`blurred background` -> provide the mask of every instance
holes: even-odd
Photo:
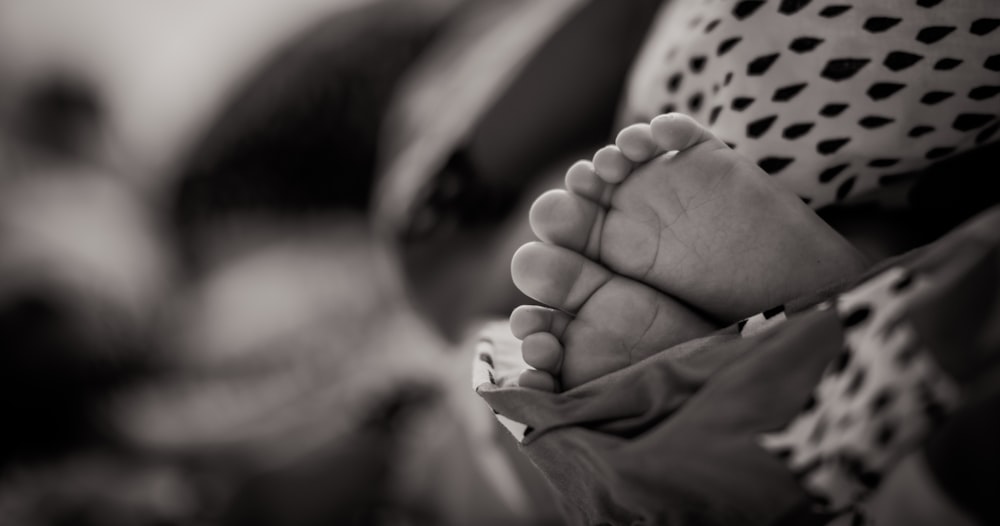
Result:
[[[477,328],[526,301],[509,280],[510,255],[532,236],[526,220],[532,198],[561,182],[566,166],[606,143],[617,128],[623,85],[660,0],[0,0],[0,526],[81,526],[560,525],[554,493],[472,389],[471,370]],[[874,220],[858,211],[823,211],[848,237],[893,239],[890,255],[929,241],[997,200],[992,149],[984,148],[930,168],[908,197],[917,212]],[[870,237],[873,222],[891,227]]]
[[[485,26],[515,3],[479,0],[235,0],[136,2],[132,0],[0,0],[0,416],[0,525],[85,525],[556,524],[545,484],[513,455],[514,447],[469,387],[470,347],[415,308],[383,243],[373,234],[372,201],[386,115],[414,64],[472,17]]]

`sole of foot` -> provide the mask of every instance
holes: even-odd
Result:
[[[543,316],[538,307],[515,311],[511,325],[523,339],[525,359],[548,379],[532,371],[526,383],[571,387],[625,366],[659,350],[860,273],[867,265],[863,256],[788,190],[686,115],[670,114],[622,130],[614,144],[597,151],[592,160],[575,163],[566,174],[566,190],[549,191],[537,199],[530,213],[531,227],[542,242],[525,245],[513,256],[512,277],[523,293],[552,308]],[[544,320],[560,319],[561,332],[546,328]]]

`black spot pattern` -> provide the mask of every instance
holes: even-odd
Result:
[[[782,0],[782,1],[779,7],[779,12],[786,15],[791,15],[796,13],[806,6],[810,4],[812,0]]]
[[[838,188],[836,194],[836,201],[842,201],[847,198],[851,191],[852,191],[857,178],[856,175],[855,177],[851,177],[843,182]]]
[[[921,30],[917,35],[916,40],[925,44],[931,44],[936,43],[955,31],[955,26],[931,26]]]
[[[971,99],[979,101],[988,99],[1000,94],[1000,85],[996,86],[984,86],[986,85],[974,88],[969,91],[968,96]]]
[[[846,386],[844,393],[846,397],[852,397],[858,394],[864,385],[867,378],[867,371],[863,368],[857,368]]]
[[[737,97],[732,100],[731,104],[731,108],[736,111],[741,111],[747,108],[753,103],[755,99],[747,97]]]
[[[689,66],[692,72],[697,73],[701,73],[704,69],[707,59],[708,58],[702,55],[691,57],[689,62]]]
[[[926,8],[930,8],[935,6],[939,4],[942,0],[917,0],[917,5]]]
[[[873,33],[880,33],[888,30],[897,25],[901,20],[900,18],[888,17],[871,17],[865,21],[863,28],[867,31]]]
[[[894,392],[888,388],[882,388],[871,401],[870,410],[873,415],[877,415],[882,412],[894,401],[896,397]]]
[[[819,12],[819,15],[825,18],[834,18],[839,16],[846,12],[852,8],[852,6],[843,4],[829,5]]]
[[[879,447],[884,448],[890,445],[896,435],[896,426],[888,422],[882,424],[876,434],[875,441]]]
[[[915,281],[913,276],[911,273],[907,272],[897,281],[891,285],[890,289],[894,294],[898,294],[906,291],[912,286]]]
[[[877,487],[880,483],[882,479],[882,475],[878,472],[869,470],[858,470],[852,470],[853,476],[865,486],[870,489]],[[866,517],[858,512],[857,511],[852,522],[852,526],[865,526]]]
[[[758,164],[764,171],[771,175],[779,173],[794,161],[794,158],[778,157],[767,157],[759,161]]]
[[[732,13],[737,19],[742,20],[750,16],[760,8],[765,2],[762,0],[742,0],[733,9]]]
[[[862,305],[849,313],[844,319],[843,324],[845,328],[849,328],[857,326],[868,320],[872,312],[872,308],[866,305]]]
[[[995,116],[988,114],[978,114],[966,113],[957,116],[952,125],[953,128],[959,131],[968,131],[979,128],[993,120]]]
[[[1000,36],[1000,12],[978,5],[956,10],[946,1],[939,13],[921,11],[914,0],[904,0],[901,4],[859,3],[848,0],[735,0],[716,4],[692,1],[664,16],[663,28],[673,28],[648,57],[650,64],[659,63],[662,73],[638,78],[666,80],[667,100],[650,101],[637,115],[654,115],[657,103],[669,102],[673,110],[694,113],[723,138],[736,138],[741,153],[758,162],[768,173],[781,174],[800,198],[808,197],[816,208],[844,198],[855,200],[881,186],[914,180],[912,175],[933,161],[969,149],[974,141],[997,140],[998,113],[992,104],[1000,100],[1000,78],[988,73],[1000,70],[1000,46],[989,40]],[[669,50],[676,56],[664,62],[662,55]],[[736,135],[745,128],[745,140]],[[890,198],[903,195],[900,188]]]
[[[836,81],[842,81],[851,78],[861,69],[871,61],[866,58],[843,58],[841,59],[835,59],[828,62],[821,73],[821,77]]]
[[[921,382],[918,386],[918,393],[923,405],[923,411],[925,415],[932,423],[936,424],[942,421],[947,414],[947,409],[942,405],[926,382]]]
[[[797,139],[805,135],[814,127],[814,123],[798,123],[789,126],[784,129],[782,134],[784,138],[792,140]]]
[[[845,110],[850,106],[845,103],[831,103],[826,105],[820,110],[820,114],[825,117],[835,117],[841,114]]]
[[[723,41],[718,45],[717,49],[716,54],[720,57],[726,54],[743,39],[740,37],[733,37]]]
[[[765,74],[768,70],[780,56],[779,52],[772,54],[764,55],[756,58],[750,62],[747,68],[747,74],[751,76],[759,76]]]
[[[830,155],[836,152],[852,140],[846,137],[842,138],[829,139],[822,141],[817,144],[817,151],[824,155]]]
[[[771,116],[762,118],[748,124],[747,129],[747,136],[751,138],[759,138],[767,132],[777,118],[776,114]]]
[[[969,29],[970,33],[980,36],[986,35],[994,31],[998,27],[1000,27],[1000,19],[992,18],[983,18],[972,22]]]
[[[693,113],[700,111],[703,103],[704,98],[702,92],[698,92],[689,97],[687,105],[689,110]]]
[[[785,102],[790,100],[800,93],[807,85],[807,83],[796,84],[787,86],[777,89],[772,96],[772,101],[779,102]]]
[[[880,82],[872,85],[867,92],[869,97],[876,101],[885,99],[890,97],[905,87],[903,84],[887,82]]]
[[[826,169],[821,172],[819,176],[819,181],[825,184],[830,182],[850,166],[850,163],[844,163]]]
[[[949,412],[949,396],[941,390],[932,368],[915,370],[922,343],[914,341],[900,349],[885,336],[903,324],[903,320],[894,316],[889,320],[874,318],[875,308],[890,308],[897,301],[876,292],[867,295],[870,299],[851,306],[843,316],[845,326],[854,323],[854,330],[846,329],[848,336],[861,336],[857,356],[846,346],[826,371],[808,404],[784,431],[767,435],[763,446],[771,452],[781,447],[793,450],[786,464],[795,472],[797,466],[809,466],[809,477],[801,482],[811,495],[824,495],[834,510],[847,510],[865,499],[869,490],[881,482],[883,473],[888,473],[896,461],[914,445],[921,443]],[[905,270],[887,283],[894,293],[912,286],[912,273]],[[869,323],[875,336],[881,336],[881,342],[867,341],[869,329],[857,330],[859,323]],[[818,460],[820,467],[811,466]]]
[[[789,46],[789,49],[797,53],[804,53],[809,52],[817,48],[824,40],[819,38],[809,37],[800,37],[792,41]]]
[[[680,87],[683,80],[683,74],[679,73],[675,73],[670,76],[667,82],[667,92],[674,93],[678,91]]]
[[[710,110],[709,119],[709,125],[713,125],[717,120],[723,108],[723,105],[717,105]]]
[[[844,348],[831,365],[831,372],[834,374],[841,374],[846,370],[853,360],[853,352],[848,348]]]
[[[945,71],[951,70],[962,64],[963,60],[959,59],[951,58],[944,58],[937,61],[934,66],[934,70]]]
[[[888,117],[871,115],[872,116],[867,116],[858,121],[859,125],[867,129],[874,129],[882,127],[895,121],[893,119]]]
[[[894,51],[887,55],[883,63],[890,70],[898,72],[907,69],[923,59],[923,56],[917,54],[901,51]]]
[[[925,94],[920,100],[921,103],[928,105],[932,105],[936,104],[953,96],[955,94],[951,92],[939,91],[932,91]]]

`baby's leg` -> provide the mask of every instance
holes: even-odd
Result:
[[[563,333],[540,329],[554,338],[524,334],[526,361],[545,371],[562,374],[562,385],[570,387],[579,379],[600,376],[635,361],[622,349],[665,347],[709,330],[714,325],[695,313],[705,313],[712,322],[729,323],[857,274],[866,267],[862,256],[791,193],[779,186],[752,162],[740,156],[686,115],[671,114],[655,118],[651,124],[625,128],[614,145],[597,152],[592,163],[577,163],[567,175],[567,191],[551,191],[537,200],[531,214],[532,229],[546,243],[526,245],[515,254],[512,269],[515,284],[526,294],[557,309],[578,315],[567,319]],[[598,340],[594,335],[582,336],[580,326],[594,327],[593,319],[604,319],[614,331],[600,327],[605,339],[627,343],[602,348],[589,344]],[[546,367],[558,360],[563,369]],[[587,371],[566,377],[569,370]],[[633,163],[646,163],[633,170]]]

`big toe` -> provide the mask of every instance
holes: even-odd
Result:
[[[605,210],[592,201],[578,195],[562,190],[552,190],[545,193],[535,201],[530,211],[529,218],[532,229],[541,240],[593,257],[597,257],[597,252],[600,228],[605,216]]]
[[[677,113],[656,116],[650,123],[650,132],[652,140],[661,151],[683,151],[706,143],[716,148],[728,148],[724,143],[689,115]]]
[[[514,284],[526,295],[542,303],[567,312],[575,312],[598,290],[610,281],[613,276],[607,269],[574,252],[562,247],[538,242],[533,242],[522,246],[515,254],[512,260],[511,271]]]

